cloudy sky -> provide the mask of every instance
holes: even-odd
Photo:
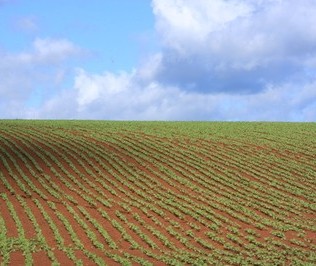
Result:
[[[242,120],[259,121],[316,121],[316,0],[134,0],[0,0],[0,118],[143,120],[217,120],[238,121]]]

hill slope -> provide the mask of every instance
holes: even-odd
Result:
[[[286,264],[316,263],[316,124],[282,123],[135,122],[61,121],[0,121],[0,264],[7,265],[29,264],[46,265],[51,263],[64,265],[93,263],[101,265],[127,265],[132,264],[153,265],[191,265]]]

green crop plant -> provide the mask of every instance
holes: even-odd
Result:
[[[260,123],[182,122],[51,121],[0,120],[0,248],[0,262],[5,265],[10,264],[15,252],[20,252],[26,263],[36,262],[39,252],[55,265],[62,264],[61,258],[67,256],[70,264],[82,265],[89,261],[94,264],[149,265],[232,265],[315,265],[316,207],[316,160],[315,123]],[[33,237],[27,238],[30,233],[27,226],[32,226]]]

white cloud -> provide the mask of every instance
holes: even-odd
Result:
[[[84,53],[83,49],[79,48],[71,42],[65,39],[36,38],[32,44],[32,48],[28,51],[22,52],[15,54],[6,54],[4,60],[4,64],[15,64],[22,65],[38,64],[49,65],[53,64],[60,63],[66,59],[74,56],[78,56]]]
[[[254,1],[250,0],[238,1],[215,0],[211,2],[206,0],[189,1],[181,0],[153,0],[153,9],[157,22],[156,26],[163,45],[163,50],[150,58],[133,72],[116,74],[107,72],[103,74],[91,74],[82,70],[77,73],[75,84],[77,108],[79,117],[106,119],[171,119],[268,120],[310,120],[315,112],[312,108],[315,104],[316,79],[311,73],[314,62],[311,58],[316,58],[316,31],[310,25],[316,24],[314,13],[316,3],[308,0],[298,3],[294,1]],[[288,14],[292,14],[290,19]]]
[[[191,52],[196,53],[202,48],[201,53],[206,54],[205,48],[209,54],[213,53],[225,58],[232,57],[238,60],[246,57],[273,55],[283,55],[289,52],[299,52],[294,49],[304,50],[308,44],[311,50],[315,41],[316,34],[314,26],[316,19],[314,13],[316,6],[316,2],[311,0],[303,0],[299,2],[292,0],[283,1],[279,0],[258,1],[246,0],[239,1],[235,0],[215,0],[211,1],[205,0],[188,1],[184,0],[153,0],[153,8],[156,19],[156,26],[161,38],[168,49],[173,48],[188,54]],[[305,43],[305,47],[300,46]]]
[[[154,115],[158,115],[152,113],[154,108],[156,110],[161,103],[164,94],[168,93],[168,91],[161,88],[155,83],[150,83],[143,87],[142,88],[138,82],[138,78],[136,73],[127,74],[123,72],[118,74],[110,73],[107,72],[100,75],[94,74],[90,74],[80,69],[77,73],[75,80],[75,87],[77,98],[76,97],[78,115],[83,117],[90,118],[127,119],[130,117],[136,118],[147,117],[146,114],[150,113]]]
[[[256,93],[265,89],[267,84],[277,84],[288,81],[292,76],[303,75],[307,65],[314,64],[316,56],[316,30],[312,25],[316,25],[316,1],[304,0],[299,2],[291,0],[285,1],[272,0],[268,1],[254,1],[250,0],[238,1],[232,0],[228,1],[220,0],[211,1],[203,0],[192,1],[178,0],[163,1],[153,0],[154,12],[157,18],[157,29],[164,45],[164,49],[161,58],[160,73],[157,74],[156,79],[165,84],[177,85],[186,90],[195,90],[212,93],[216,92],[239,93]]]
[[[292,0],[268,0],[264,1],[248,0],[197,0],[193,1],[177,0],[153,0],[152,4],[156,22],[156,28],[162,44],[162,50],[151,56],[131,72],[114,73],[107,71],[100,73],[91,73],[79,67],[75,73],[72,88],[65,89],[49,98],[38,108],[16,108],[29,117],[52,118],[105,119],[176,120],[266,120],[315,121],[316,113],[316,41],[315,18],[316,2],[311,0],[303,0],[299,2]],[[0,64],[0,70],[6,75],[4,82],[7,92],[2,95],[13,93],[19,94],[23,88],[9,90],[18,87],[15,77],[19,76],[18,82],[22,81],[23,85],[30,87],[40,79],[33,73],[43,67],[55,66],[55,71],[49,72],[50,80],[62,81],[65,72],[59,68],[59,63],[81,54],[82,50],[74,44],[66,40],[36,39],[31,50],[17,54],[5,54]],[[11,95],[16,107],[23,101]],[[24,92],[25,97],[29,94]]]
[[[64,39],[60,39],[56,40],[47,38],[49,39],[36,39],[34,42],[34,47],[36,54],[37,59],[42,62],[48,63],[55,62],[59,62],[65,60],[65,59],[75,55],[80,55],[84,51],[69,41]]]
[[[147,82],[154,79],[157,75],[157,73],[162,69],[160,69],[162,66],[162,54],[160,53],[156,53],[146,59],[138,69],[137,71],[139,76],[142,79],[139,81],[147,81]]]
[[[76,76],[75,90],[68,90],[47,102],[39,112],[43,118],[68,118],[87,119],[142,120],[229,120],[236,121],[240,120],[283,121],[313,121],[316,116],[316,82],[306,83],[298,89],[292,84],[284,84],[280,86],[270,86],[264,91],[254,94],[242,95],[221,93],[217,94],[206,94],[184,91],[179,88],[170,86],[167,87],[157,82],[152,81],[141,85],[139,73],[135,72],[131,74],[122,73],[118,74],[109,73],[99,74],[90,74],[82,70],[78,70]]]
[[[78,92],[78,97],[77,101],[79,105],[83,107],[94,102],[94,101],[103,97],[114,97],[119,93],[123,91],[128,91],[132,74],[128,74],[123,72],[118,75],[111,73],[107,72],[102,75],[91,75],[87,74],[84,70],[78,69],[77,74],[75,78],[75,83],[74,87]]]
[[[67,67],[61,64],[71,59],[80,56],[84,51],[69,41],[62,39],[42,39],[38,38],[34,40],[30,49],[17,53],[12,53],[3,51],[0,55],[1,59],[0,64],[0,78],[1,82],[0,91],[0,116],[12,117],[20,116],[20,111],[26,108],[33,93],[40,87],[44,98],[54,94],[54,90],[57,92],[59,85],[64,79]],[[18,114],[14,115],[15,110]],[[25,115],[23,111],[21,116]]]
[[[169,48],[173,48],[180,52],[189,52],[188,50],[197,48],[200,46],[204,46],[204,44],[208,39],[209,34],[225,27],[226,24],[241,17],[247,16],[251,10],[251,6],[246,4],[241,1],[203,0],[188,1],[184,0],[153,0],[153,11],[156,17],[156,27],[162,38],[163,43]]]

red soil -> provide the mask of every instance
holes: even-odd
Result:
[[[51,263],[51,262],[46,252],[44,251],[37,251],[39,252],[35,252],[32,254],[33,258],[33,264],[36,265],[50,265]]]
[[[5,224],[5,226],[7,230],[6,236],[10,238],[17,237],[18,237],[18,231],[15,223],[14,220],[11,215],[8,208],[7,207],[5,202],[1,197],[0,200],[0,212]]]
[[[240,187],[236,182],[236,188],[228,186],[220,190],[222,185],[216,184],[208,189],[208,179],[213,178],[188,163],[184,168],[185,161],[172,155],[178,148],[185,152],[192,152],[188,145],[197,149],[206,147],[211,153],[195,151],[195,158],[215,164],[220,168],[209,169],[216,174],[225,175],[221,168],[237,173],[251,182],[266,183],[253,175],[233,165],[228,166],[212,157],[221,149],[235,149],[223,142],[199,141],[192,142],[187,139],[174,139],[169,142],[170,154],[150,146],[150,142],[158,144],[169,139],[156,137],[146,134],[132,136],[126,132],[117,136],[131,143],[129,148],[123,148],[113,142],[100,141],[81,131],[70,131],[72,135],[80,136],[90,143],[102,149],[106,155],[110,154],[129,168],[136,175],[132,176],[126,171],[122,173],[117,169],[117,165],[98,155],[94,159],[89,156],[89,151],[81,153],[89,159],[88,163],[76,150],[76,146],[80,147],[80,142],[72,143],[55,133],[47,133],[47,141],[51,147],[45,144],[43,140],[31,139],[33,151],[18,138],[26,140],[28,134],[24,133],[14,137],[9,134],[1,133],[37,162],[41,169],[37,169],[30,159],[23,155],[28,165],[39,176],[33,176],[30,170],[20,158],[6,144],[1,144],[16,161],[22,172],[30,179],[33,184],[47,196],[46,201],[33,191],[31,198],[27,198],[11,177],[8,170],[3,166],[0,170],[16,192],[11,196],[6,188],[0,186],[0,193],[5,193],[13,205],[24,229],[26,238],[30,240],[36,238],[35,228],[15,196],[22,195],[40,227],[47,244],[52,250],[58,261],[65,265],[73,265],[72,261],[57,243],[53,231],[33,200],[38,199],[46,212],[51,217],[63,239],[65,249],[70,248],[74,251],[75,257],[82,260],[84,265],[94,265],[91,259],[76,246],[63,222],[59,219],[57,213],[61,213],[70,224],[85,250],[101,258],[109,265],[120,265],[107,254],[124,257],[124,253],[147,260],[157,265],[163,265],[158,257],[181,250],[196,256],[206,256],[211,251],[196,240],[201,239],[217,250],[225,250],[224,245],[207,237],[206,233],[212,230],[207,226],[213,222],[198,214],[199,219],[190,216],[171,204],[161,201],[162,196],[181,205],[187,204],[185,197],[192,199],[192,206],[186,208],[192,212],[208,208],[223,220],[217,231],[219,236],[235,248],[236,255],[243,246],[228,239],[227,235],[232,233],[229,228],[233,225],[238,228],[238,236],[245,245],[249,244],[247,229],[251,229],[259,235],[255,239],[262,244],[269,238],[277,239],[290,248],[296,246],[289,241],[298,238],[296,231],[289,230],[285,232],[285,239],[280,240],[272,234],[273,226],[266,226],[262,229],[255,228],[255,219],[248,217],[251,222],[243,222],[227,212],[229,210],[242,216],[243,212],[230,208],[224,204],[227,199],[224,193],[238,193]],[[70,183],[73,188],[68,188],[66,184],[60,180],[36,152],[41,153],[42,148],[51,153],[61,164],[67,174],[72,176],[85,187],[85,191],[62,172],[61,168],[46,155],[44,155],[60,175]],[[18,237],[16,225],[9,212],[4,200],[0,198],[0,210],[6,226],[8,238]],[[119,248],[112,250],[102,235],[93,224],[79,211],[82,206],[107,232]],[[44,174],[51,178],[63,193],[60,198],[56,198],[48,193],[36,177],[44,177]],[[110,221],[101,216],[100,210],[105,211],[111,219],[118,222],[132,239],[137,242],[141,249],[133,250],[130,243],[122,238],[121,234]],[[128,151],[133,146],[141,152],[145,147],[148,152],[157,154],[156,164]],[[42,250],[38,250],[32,254],[35,265],[49,265],[50,261],[46,252]],[[19,250],[10,253],[10,265],[23,265],[26,260]],[[130,228],[130,224],[138,226],[143,234],[147,236],[158,246],[153,250],[144,239]],[[168,247],[145,226],[147,225],[158,231],[172,243],[172,248]],[[305,243],[315,246],[316,232],[305,229]],[[167,179],[160,167],[184,180],[189,180],[191,185],[183,184],[175,179]],[[268,215],[248,205],[247,209],[264,219],[272,219]],[[85,230],[65,206],[71,207],[82,222],[88,226],[89,230]],[[116,197],[96,181],[101,179],[118,193]],[[98,249],[90,238],[89,231],[93,233],[97,241],[104,245],[104,250]],[[111,200],[112,207],[104,207],[96,197],[103,197]],[[92,176],[78,161],[79,159],[87,168],[90,164],[101,170],[98,174],[91,166]],[[99,185],[100,191],[84,181],[78,171],[88,180]],[[20,174],[11,161],[6,158],[15,175],[21,179]],[[123,214],[129,222],[125,223],[117,217],[117,211]],[[165,213],[162,217],[150,209],[150,205]],[[159,157],[178,165],[179,171],[163,161]],[[147,215],[136,207],[136,202],[147,209]],[[88,196],[96,202],[96,207],[89,203],[84,196]],[[204,181],[199,182],[191,178],[192,175],[201,176]],[[147,147],[136,143],[142,138],[146,139]],[[182,213],[183,218],[178,217],[168,206]],[[171,235],[168,229],[169,225],[180,237]],[[71,195],[75,199],[76,204],[68,200],[65,194]],[[64,160],[63,155],[74,165],[76,171]],[[138,214],[145,224],[138,221],[132,214]],[[123,208],[123,203],[129,203],[130,212]],[[49,206],[48,202],[55,202],[56,211]],[[305,214],[310,220],[316,217],[313,213]],[[263,147],[254,147],[259,152],[265,152]],[[150,250],[155,259],[142,250]],[[240,150],[245,155],[250,155],[250,151]],[[285,154],[276,152],[277,156],[284,158]],[[279,190],[285,195],[291,195],[285,190]],[[223,159],[230,160],[229,156],[221,155]],[[306,197],[296,197],[300,200],[307,201]],[[151,191],[142,188],[151,185]],[[236,205],[240,206],[245,202],[240,200]],[[32,188],[22,181],[31,192]],[[205,196],[198,191],[206,191]],[[277,210],[287,210],[281,206]],[[188,235],[191,230],[193,237]],[[182,156],[189,160],[189,156]],[[106,169],[98,161],[105,165]],[[118,184],[119,188],[112,184]],[[64,146],[59,144],[64,142]]]
[[[22,252],[20,251],[14,251],[10,253],[10,258],[9,265],[12,266],[21,266],[25,265],[25,258]]]

